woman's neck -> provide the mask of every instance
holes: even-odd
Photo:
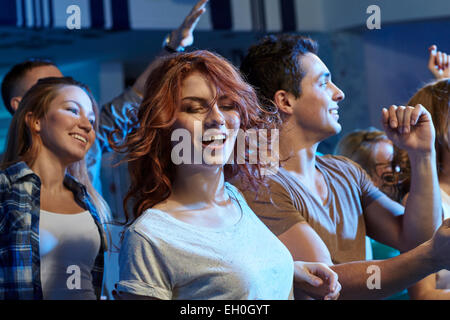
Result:
[[[177,167],[176,179],[172,189],[172,197],[185,204],[192,203],[219,204],[228,199],[227,195],[224,188],[224,178],[223,167],[214,167],[206,168],[202,166],[188,165],[182,165]]]
[[[50,153],[45,151],[41,150],[38,155],[31,167],[31,170],[36,173],[39,177],[41,181],[41,187],[52,193],[57,193],[64,189],[64,185],[63,183],[66,172],[67,166],[62,163],[59,159]]]

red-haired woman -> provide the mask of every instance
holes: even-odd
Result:
[[[125,232],[119,259],[120,275],[116,297],[126,299],[287,299],[291,296],[295,269],[296,279],[300,283],[309,282],[319,293],[319,297],[336,298],[341,288],[334,272],[322,264],[293,263],[291,255],[283,245],[264,225],[251,210],[238,190],[226,181],[240,174],[251,185],[259,185],[261,165],[249,166],[248,158],[239,165],[236,138],[239,129],[268,128],[271,123],[262,121],[257,99],[253,89],[243,81],[238,71],[222,57],[206,51],[196,51],[191,53],[177,54],[161,60],[147,81],[144,100],[139,109],[136,129],[127,136],[123,144],[115,147],[118,151],[126,152],[132,183],[123,206],[132,200],[134,215],[126,214],[130,226]]]

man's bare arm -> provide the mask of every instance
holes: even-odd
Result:
[[[412,107],[397,106],[393,105],[389,109],[383,109],[382,120],[384,128],[389,138],[400,148],[407,150],[411,165],[411,187],[403,215],[401,215],[401,206],[397,205],[387,197],[382,197],[373,203],[365,209],[365,215],[368,235],[383,243],[394,247],[402,251],[408,250],[431,238],[431,237],[442,221],[442,212],[436,164],[436,155],[434,147],[435,133],[430,114],[423,106],[419,105]]]
[[[362,261],[352,262],[333,265],[330,258],[330,254],[324,243],[311,227],[306,223],[298,223],[278,237],[287,246],[295,260],[321,262],[328,264],[338,275],[339,281],[342,286],[340,299],[383,299],[409,287],[426,276],[443,268],[445,264],[450,264],[450,257],[446,253],[450,248],[450,219],[445,222],[432,239],[416,248],[391,259],[384,260]],[[379,271],[380,279],[380,288],[369,289],[368,281],[373,273],[373,270]],[[299,298],[298,291],[295,298]]]

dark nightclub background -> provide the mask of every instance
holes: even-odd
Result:
[[[319,54],[332,72],[334,82],[345,92],[346,98],[341,104],[340,116],[343,129],[341,135],[357,128],[364,128],[370,125],[380,127],[379,120],[382,106],[405,103],[413,92],[432,77],[426,66],[429,46],[435,42],[441,51],[450,52],[450,1],[445,0],[211,0],[206,12],[197,26],[193,48],[209,49],[218,52],[238,65],[250,44],[256,41],[263,34],[274,32],[297,32],[318,39],[320,46]],[[152,58],[159,52],[163,38],[170,30],[177,27],[194,4],[196,0],[0,0],[0,80],[13,64],[32,57],[47,58],[55,61],[63,73],[86,83],[90,86],[100,104],[107,102],[131,84]],[[69,30],[66,24],[71,15],[65,11],[73,3],[80,8],[81,28]],[[4,146],[10,116],[0,101],[0,151]],[[375,3],[380,9],[381,29],[368,29],[366,23],[371,15],[366,9]],[[326,140],[319,148],[320,152],[331,153],[339,136]]]
[[[293,32],[310,36],[320,43],[319,55],[330,69],[334,83],[346,93],[346,99],[340,103],[340,121],[343,127],[341,134],[325,141],[318,147],[321,153],[331,153],[340,137],[352,130],[372,126],[380,128],[381,108],[393,104],[404,104],[417,89],[433,78],[427,67],[429,46],[435,43],[440,51],[450,52],[450,0],[210,0],[206,12],[196,27],[194,45],[188,49],[207,49],[220,53],[238,66],[248,47],[266,33]],[[162,40],[167,33],[178,26],[197,1],[193,0],[0,0],[0,80],[12,66],[28,58],[45,58],[53,60],[63,73],[89,85],[100,105],[109,101],[131,84],[161,49]],[[123,177],[113,177],[106,175],[102,177],[103,193],[113,210],[120,210],[122,204],[114,194],[114,185],[120,185]],[[11,117],[0,100],[0,152],[3,152],[7,132]],[[376,4],[380,10],[380,29],[370,29],[366,22],[373,16],[367,8]],[[67,9],[72,5],[78,6],[80,15],[80,29],[68,29],[67,22],[73,13]],[[118,275],[112,274],[109,278],[113,279]]]

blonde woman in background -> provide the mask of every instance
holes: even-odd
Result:
[[[374,184],[377,187],[392,199],[403,204],[403,198],[409,190],[410,172],[407,154],[402,150],[395,147],[390,139],[386,136],[385,132],[378,130],[373,127],[363,130],[356,130],[348,134],[341,139],[336,147],[335,154],[344,156],[356,162],[368,173]]]
[[[108,207],[92,186],[88,176],[84,158],[95,139],[97,104],[86,86],[70,78],[43,78],[25,94],[13,118],[9,131],[7,148],[1,165],[0,184],[0,299],[62,299],[91,300],[100,298],[103,278],[104,253],[106,249],[106,239],[102,224],[107,221]]]
[[[450,78],[444,78],[424,86],[409,101],[409,105],[422,104],[430,112],[435,127],[436,135],[436,155],[439,184],[441,194],[443,213],[443,219],[450,218],[450,129],[449,125],[450,111]],[[411,298],[418,299],[450,299],[450,272],[447,270],[442,270],[434,275],[431,275],[410,289]]]

